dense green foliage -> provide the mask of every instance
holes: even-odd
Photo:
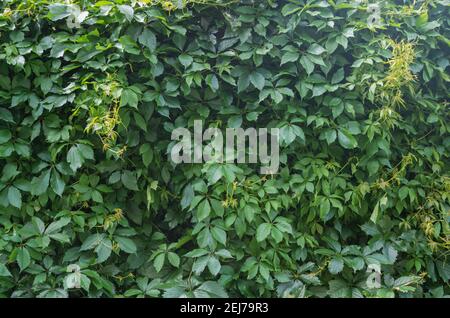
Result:
[[[450,132],[448,98],[450,42],[448,1],[384,1],[375,6],[365,1],[318,0],[266,1],[83,1],[5,0],[0,2],[0,282],[1,297],[105,296],[198,297],[214,296],[265,297],[439,297],[450,294],[449,235],[449,162]],[[257,164],[172,164],[166,156],[173,142],[170,133],[176,126],[192,129],[194,119],[201,119],[209,127],[280,127],[280,174],[261,176]],[[377,264],[381,266],[381,286],[368,287],[369,272]]]

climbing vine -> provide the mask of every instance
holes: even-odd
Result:
[[[449,66],[449,6],[446,0],[385,1],[257,0],[160,0],[76,1],[6,0],[0,2],[0,297],[441,297],[449,295],[449,173],[450,121],[448,104]],[[201,120],[205,128],[279,128],[280,164],[278,174],[262,175],[257,164],[240,163],[175,163],[167,157],[175,143],[170,134],[177,128],[193,129],[195,120]]]

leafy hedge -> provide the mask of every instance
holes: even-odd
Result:
[[[449,63],[449,4],[448,0],[366,2],[333,0],[250,1],[92,1],[6,0],[0,2],[0,295],[6,297],[155,296],[322,297],[440,297],[449,294],[449,162],[450,132],[448,103]],[[208,127],[280,127],[280,174],[261,176],[256,164],[172,164],[166,155],[173,144],[170,132],[177,127],[192,129],[194,119],[201,119]],[[382,286],[368,286],[370,280]]]

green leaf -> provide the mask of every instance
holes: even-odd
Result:
[[[103,197],[99,191],[95,190],[94,189],[91,193],[91,197],[93,201],[99,203],[103,203]]]
[[[63,193],[65,188],[65,184],[60,175],[56,170],[53,170],[53,171],[51,175],[50,184],[52,189],[58,196],[62,196]]]
[[[328,199],[324,198],[325,199],[322,199],[320,206],[320,217],[323,221],[330,210],[330,201]]]
[[[289,62],[295,62],[299,59],[300,55],[298,52],[286,52],[282,57],[281,61],[281,65],[282,65]]]
[[[60,4],[56,3],[58,4],[52,4],[48,6],[49,12],[49,18],[53,21],[57,21],[68,17],[71,13],[67,4]]]
[[[117,6],[120,12],[125,15],[125,16],[128,21],[132,21],[134,14],[134,10],[131,6],[127,5],[119,5]]]
[[[147,126],[148,124],[141,114],[134,112],[133,114],[135,121],[136,125],[141,129],[146,132],[147,132]]]
[[[46,229],[45,232],[45,234],[49,235],[57,232],[62,228],[71,222],[71,218],[69,217],[64,217],[57,221],[52,222]]]
[[[156,270],[156,272],[160,272],[164,264],[165,260],[165,253],[161,253],[155,257],[153,264]]]
[[[426,11],[420,15],[416,18],[416,26],[420,28],[424,26],[428,21],[428,12]]]
[[[114,240],[119,244],[119,248],[123,251],[130,254],[133,254],[137,252],[137,248],[133,240],[130,239],[125,237],[115,236]]]
[[[78,170],[82,165],[84,162],[84,158],[76,144],[69,149],[69,150],[67,154],[67,161],[70,165],[71,169],[74,171]]]
[[[207,74],[206,80],[205,80],[208,85],[213,91],[217,91],[219,88],[219,83],[217,78],[215,74],[209,74],[208,76]]]
[[[341,82],[344,78],[344,70],[345,69],[341,68],[337,70],[337,71],[333,76],[331,80],[331,84],[336,84]]]
[[[226,232],[222,229],[217,227],[213,227],[212,229],[211,227],[211,233],[215,240],[224,245],[226,245],[226,238],[227,240]]]
[[[314,97],[323,95],[326,91],[326,90],[325,86],[321,85],[315,85],[313,88],[313,92],[312,96]]]
[[[328,294],[333,298],[347,298],[351,297],[352,292],[351,289],[346,282],[340,279],[336,279],[338,280],[333,280],[329,281],[329,289]]]
[[[150,30],[148,28],[144,28],[144,29],[138,38],[139,42],[146,47],[150,49],[150,51],[154,51],[156,49],[157,43],[156,37],[154,33]]]
[[[264,241],[267,238],[271,231],[271,224],[267,223],[263,223],[258,226],[256,234],[256,238],[258,242]]]
[[[307,51],[312,54],[317,55],[319,55],[326,51],[325,50],[322,46],[321,46],[315,43],[309,47]]]
[[[324,133],[325,138],[327,142],[327,144],[331,144],[336,140],[337,136],[336,130],[332,129],[328,130]]]
[[[205,281],[195,292],[196,296],[202,298],[228,298],[228,295],[223,286],[222,286],[217,282],[209,281]]]
[[[249,86],[250,82],[250,77],[248,73],[244,73],[239,77],[237,85],[238,87],[238,93],[242,92],[243,91]]]
[[[229,118],[227,123],[229,128],[237,128],[241,127],[243,120],[243,119],[241,115],[237,115]]]
[[[257,72],[252,72],[250,75],[250,81],[258,90],[262,90],[264,88],[265,84],[265,79],[263,75]]]
[[[305,55],[303,55],[300,59],[300,63],[306,71],[309,76],[314,70],[314,65],[309,58]]]
[[[15,123],[12,113],[8,110],[6,109],[0,108],[0,120],[11,123]],[[1,136],[1,132],[0,134]]]
[[[195,195],[193,188],[191,184],[189,184],[184,188],[182,198],[180,204],[181,202],[181,207],[182,209],[186,209],[191,203],[192,202]]]
[[[153,150],[150,145],[151,144],[144,144],[140,147],[139,152],[142,157],[143,162],[146,167],[148,167],[153,160],[154,154]]]
[[[338,140],[341,146],[347,149],[352,149],[357,147],[358,145],[357,140],[347,131],[343,129],[338,129]]]
[[[343,270],[344,264],[343,259],[341,258],[332,258],[328,266],[329,272],[334,275],[339,273]]]
[[[205,199],[198,205],[197,210],[197,214],[196,214],[198,221],[199,222],[205,219],[210,215],[211,207],[208,199]]]
[[[6,265],[0,263],[0,277],[12,277],[12,275],[6,266]]]
[[[208,269],[213,276],[215,276],[220,272],[221,266],[221,265],[218,259],[213,256],[211,256],[208,261],[207,265]]]
[[[276,219],[276,223],[275,225],[277,229],[284,233],[288,233],[292,234],[293,232],[291,224],[290,225],[289,220],[281,217],[279,217]]]
[[[97,254],[97,263],[101,263],[105,261],[110,257],[112,250],[112,242],[108,238],[104,238],[95,249],[95,251]]]
[[[280,243],[283,239],[283,235],[281,231],[276,227],[272,227],[271,230],[271,236],[275,241],[276,243]]]
[[[51,78],[45,77],[46,78],[41,78],[40,82],[40,86],[42,91],[44,94],[45,95],[50,91],[53,85]]]
[[[399,194],[399,198],[402,200],[403,200],[408,196],[409,192],[409,188],[405,186],[402,186],[399,191],[398,194]]]
[[[192,64],[193,60],[192,56],[184,53],[179,55],[178,59],[182,65],[186,68],[190,66]]]
[[[139,100],[138,95],[131,89],[126,88],[128,89],[123,89],[120,101],[120,107],[128,105],[133,108],[137,109],[138,104]]]
[[[12,135],[10,131],[11,130],[4,129],[0,129],[0,144],[6,143],[7,142],[11,139]]]
[[[45,225],[43,221],[40,219],[36,217],[33,217],[32,222],[39,234],[43,234],[45,229]]]
[[[367,167],[369,173],[369,177],[370,176],[374,174],[378,171],[379,167],[379,162],[376,160],[372,160],[368,162]]]
[[[173,266],[177,268],[179,267],[180,263],[180,259],[178,255],[172,252],[168,252],[167,256],[168,258],[169,263]]]
[[[82,144],[78,144],[77,146],[81,154],[84,159],[94,160],[94,153],[92,147],[88,145]]]
[[[137,180],[136,175],[132,172],[127,170],[123,172],[121,176],[121,180],[124,186],[128,189],[134,191],[139,191],[139,189],[137,184]]]
[[[76,57],[76,61],[82,63],[86,62],[90,60],[94,57],[100,54],[101,52],[97,50],[96,49],[93,45],[89,45],[89,46],[84,47],[78,51],[78,53]],[[65,104],[66,100],[63,96],[62,96],[58,98],[62,99],[61,100],[61,104],[63,101]]]
[[[100,234],[96,233],[89,236],[84,240],[81,247],[80,246],[80,251],[84,251],[93,249],[100,244],[104,237],[104,234]]]
[[[33,179],[31,183],[31,194],[37,196],[38,196],[46,192],[48,188],[49,184],[51,169],[48,169],[48,170],[44,172],[38,177],[33,178]]]
[[[379,203],[376,203],[375,207],[374,208],[370,217],[370,219],[373,223],[377,223],[380,208],[379,207]]]
[[[22,271],[28,267],[30,265],[31,261],[30,253],[26,247],[22,247],[18,249],[18,251],[16,259],[20,269],[20,271]]]
[[[205,269],[207,265],[209,260],[209,256],[203,256],[205,257],[201,257],[195,260],[194,264],[193,262],[192,270],[196,275],[200,275]]]
[[[12,186],[8,188],[8,200],[11,205],[15,207],[20,209],[22,205],[22,198],[21,193],[16,187]]]

